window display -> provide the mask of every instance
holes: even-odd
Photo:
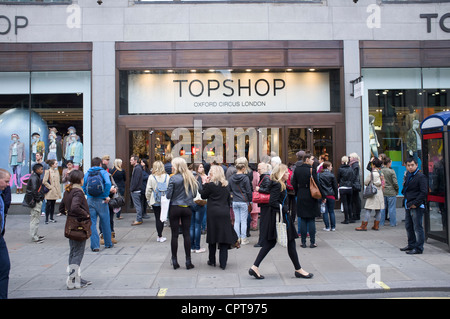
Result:
[[[80,71],[73,71],[69,72],[0,72],[0,147],[9,152],[9,156],[0,157],[0,167],[9,169],[12,174],[10,184],[13,194],[22,194],[29,178],[32,167],[40,153],[45,161],[55,159],[61,171],[68,160],[72,160],[78,169],[83,169],[83,158],[90,155],[90,143],[87,151],[83,143],[83,139],[91,140],[89,136],[84,135],[83,127],[90,128],[90,92],[91,88],[90,79],[90,72]],[[58,132],[67,132],[61,136]],[[87,130],[88,135],[91,130]]]
[[[384,154],[392,159],[392,167],[395,171],[401,188],[401,184],[405,170],[404,163],[408,157],[414,157],[422,168],[422,142],[420,124],[423,119],[432,114],[443,111],[450,110],[450,98],[447,93],[450,89],[450,69],[444,68],[428,68],[426,69],[364,69],[362,73],[364,79],[367,98],[363,96],[363,112],[368,111],[367,115],[368,121],[364,134],[366,134],[364,151],[366,163],[373,156]]]

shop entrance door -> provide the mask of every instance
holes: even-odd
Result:
[[[334,164],[333,167],[339,167],[338,163],[333,163],[336,161],[334,151],[335,147],[334,142],[333,135],[334,127],[291,127],[286,129],[285,137],[286,135],[285,146],[287,155],[286,162],[288,164],[295,164],[298,160],[296,156],[297,152],[301,150],[311,152],[318,160],[321,155],[326,159],[330,161]]]

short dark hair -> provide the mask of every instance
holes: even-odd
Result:
[[[413,157],[408,157],[406,161],[406,163],[415,162],[413,163],[418,164],[417,160]]]
[[[99,166],[103,163],[102,162],[101,158],[97,157],[94,157],[91,161],[91,165],[92,167]]]
[[[69,173],[68,178],[68,179],[71,184],[80,184],[84,177],[84,175],[83,171],[79,170],[73,170]]]
[[[43,168],[43,165],[39,163],[36,163],[32,168],[33,172],[36,172],[39,168]]]
[[[376,158],[374,158],[372,162],[372,163],[375,167],[379,168],[381,167],[383,163],[380,159]]]
[[[139,156],[135,154],[132,154],[131,157],[132,158],[136,161],[139,161]]]
[[[303,162],[307,159],[311,158],[312,156],[312,154],[308,152],[309,153],[305,153],[303,157]]]
[[[324,161],[323,164],[323,169],[327,169],[333,164],[329,161]]]

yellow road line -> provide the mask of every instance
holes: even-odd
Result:
[[[390,287],[383,282],[381,281],[377,281],[376,284],[377,284],[382,288],[386,290],[390,290]]]
[[[157,294],[157,297],[165,297],[165,296],[167,292],[168,288],[160,288]]]

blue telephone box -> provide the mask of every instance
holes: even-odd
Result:
[[[449,213],[448,200],[450,197],[449,189],[450,183],[450,172],[449,168],[450,156],[449,124],[450,120],[450,112],[441,112],[432,115],[423,120],[421,125],[423,158],[423,172],[428,178],[428,182],[427,211],[424,218],[425,234],[425,239],[431,238],[449,244],[449,234],[448,219]]]

